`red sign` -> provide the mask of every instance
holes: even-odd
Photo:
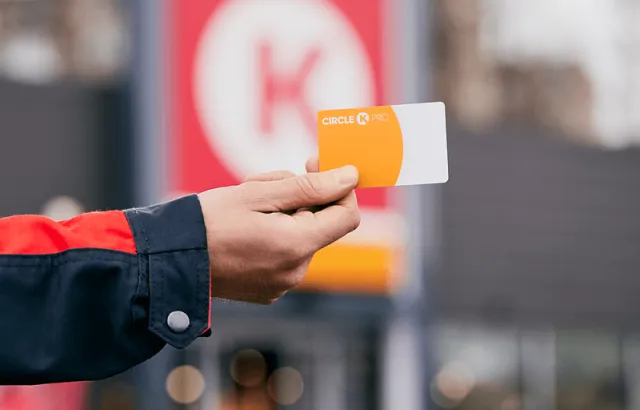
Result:
[[[58,384],[31,386],[12,386],[0,387],[0,409],[5,410],[80,410],[84,408],[87,388],[85,383],[65,383]]]
[[[280,169],[304,172],[304,160],[316,152],[316,111],[323,109],[387,104],[384,39],[385,35],[384,2],[379,0],[234,0],[173,0],[169,11],[170,77],[170,192],[188,193],[240,183],[246,175]],[[342,243],[316,257],[310,273],[310,287],[327,288],[324,282],[313,282],[313,271],[320,271],[327,277],[351,269],[355,276],[377,277],[370,270],[378,270],[377,290],[387,287],[391,263],[390,250],[397,245],[401,227],[387,191],[383,189],[368,189],[357,193],[363,213],[362,227]],[[335,290],[350,290],[349,285],[334,283],[330,287]],[[354,284],[363,282],[354,276]]]

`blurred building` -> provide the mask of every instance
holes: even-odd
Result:
[[[77,79],[90,82],[98,82],[111,81],[123,75],[129,59],[129,48],[131,44],[128,9],[121,0],[40,0],[20,1],[12,0],[0,2],[0,74],[8,79],[39,84],[58,80]]]
[[[472,0],[436,2],[433,86],[437,97],[448,103],[451,180],[443,187],[441,263],[431,274],[429,304],[435,363],[430,390],[433,402],[438,408],[563,409],[638,409],[637,361],[636,356],[639,313],[636,295],[640,226],[637,222],[640,152],[635,146],[639,140],[637,86],[637,58],[631,50],[637,47],[637,2],[546,2]]]
[[[638,144],[640,131],[638,116],[640,109],[637,73],[640,63],[635,52],[640,45],[640,39],[636,22],[640,16],[640,8],[635,1],[602,2],[596,1],[566,1],[561,8],[553,1],[462,0],[455,2],[440,0],[435,2],[437,33],[434,79],[434,86],[448,105],[449,112],[467,126],[477,129],[507,121],[541,124],[580,142],[614,148]]]
[[[57,220],[63,220],[91,210],[120,209],[131,206],[133,202],[132,168],[133,126],[132,94],[129,82],[130,69],[126,47],[130,45],[130,31],[123,2],[46,0],[20,1],[0,1],[0,193],[0,217],[15,214],[42,214]],[[111,408],[124,409],[132,397],[130,385],[117,380],[94,384],[77,383],[36,386],[22,386],[0,387],[0,408],[10,410],[79,410],[87,408]]]

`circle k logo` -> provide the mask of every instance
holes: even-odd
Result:
[[[363,125],[367,124],[370,120],[370,118],[368,114],[364,112],[360,112],[362,113],[358,113],[356,117],[357,121],[358,124]]]

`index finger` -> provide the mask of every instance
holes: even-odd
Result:
[[[292,215],[299,223],[299,224],[309,231],[309,236],[313,238],[315,249],[319,250],[331,244],[357,229],[360,223],[360,215],[355,192],[351,191],[345,197],[321,210],[315,212],[305,211],[301,211]]]
[[[245,182],[264,182],[277,181],[289,178],[295,177],[297,175],[290,171],[286,170],[280,170],[259,174],[254,174],[250,175],[245,178]]]

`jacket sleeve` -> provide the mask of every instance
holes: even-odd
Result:
[[[197,195],[191,195],[163,204],[121,211],[87,213],[63,222],[55,222],[45,217],[28,215],[0,219],[0,385],[24,385],[102,379],[122,372],[150,358],[168,344],[182,349],[199,337],[210,335],[210,290],[209,261],[203,216]]]

